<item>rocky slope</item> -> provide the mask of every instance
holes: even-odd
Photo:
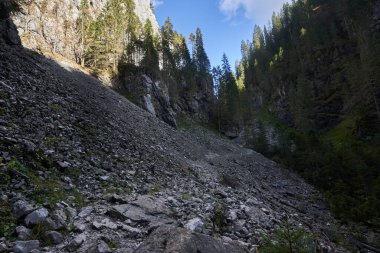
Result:
[[[263,234],[271,234],[282,220],[288,219],[299,226],[315,233],[319,252],[347,252],[335,243],[339,238],[345,238],[347,229],[336,222],[324,205],[318,192],[296,176],[252,150],[245,149],[206,130],[196,127],[190,131],[176,130],[108,88],[96,79],[65,62],[56,62],[26,49],[9,45],[9,35],[4,35],[5,40],[0,40],[0,104],[1,108],[0,133],[1,213],[3,220],[1,232],[8,238],[0,241],[0,253],[10,249],[16,252],[102,252],[256,252]],[[372,247],[352,239],[365,253]],[[2,18],[1,25],[12,20]]]

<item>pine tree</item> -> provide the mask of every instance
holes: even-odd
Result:
[[[170,20],[170,18],[167,18],[164,25],[161,30],[162,46],[163,69],[163,70],[168,73],[169,76],[174,74],[173,73],[175,66],[174,58],[172,50],[174,42],[174,35],[173,26]]]
[[[159,57],[158,53],[156,49],[155,42],[152,25],[150,21],[148,19],[144,27],[144,33],[143,48],[144,52],[143,55],[144,55],[140,66],[144,68],[145,73],[153,77],[154,78],[158,77],[159,69]]]
[[[193,48],[193,60],[195,64],[196,69],[199,74],[199,75],[204,76],[209,75],[211,68],[210,62],[204,48],[203,37],[201,30],[197,27]]]
[[[80,13],[79,17],[77,21],[77,25],[80,39],[79,41],[79,45],[80,45],[78,48],[74,49],[76,55],[77,61],[83,68],[85,65],[85,54],[87,51],[90,45],[89,30],[92,22],[93,22],[92,18],[90,14],[89,4],[88,0],[82,0],[79,9]]]

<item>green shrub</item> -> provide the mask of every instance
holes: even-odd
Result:
[[[264,242],[260,252],[264,253],[309,253],[315,252],[315,245],[313,237],[309,232],[304,229],[291,224],[289,220],[285,220],[274,232],[271,236],[265,236],[263,239]]]

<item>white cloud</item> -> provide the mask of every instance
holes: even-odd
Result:
[[[254,20],[257,24],[262,25],[266,24],[271,18],[273,11],[278,12],[282,6],[288,0],[219,0],[219,8],[222,13],[226,16],[228,20],[232,20],[234,18],[242,11],[243,11],[245,17],[251,20]]]
[[[154,7],[157,7],[163,4],[165,2],[162,0],[151,0],[152,3]]]

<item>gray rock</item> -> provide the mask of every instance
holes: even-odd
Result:
[[[12,213],[15,219],[18,220],[22,219],[23,218],[34,210],[36,209],[33,206],[27,202],[23,200],[20,200],[15,203],[12,208]]]
[[[78,235],[66,246],[66,248],[69,252],[73,252],[77,250],[83,243],[86,239],[86,235],[83,233]]]
[[[202,230],[204,226],[204,224],[200,218],[195,218],[193,219],[192,219],[186,223],[185,228],[186,228],[193,232],[202,232]]]
[[[31,241],[16,241],[13,246],[13,249],[14,253],[29,253],[33,250],[38,249],[40,246],[40,242],[37,240],[33,240]]]
[[[0,245],[0,253],[8,251],[7,250],[7,245],[5,243],[1,242]]]
[[[83,218],[91,214],[94,210],[94,208],[89,206],[90,207],[85,207],[81,209],[80,213],[77,215],[82,218]]]
[[[131,219],[131,220],[139,222],[148,222],[155,217],[145,214],[144,210],[138,207],[127,204],[123,204],[125,205],[121,205],[113,206],[113,208],[107,213],[112,217],[117,218],[123,220]]]
[[[138,248],[134,253],[159,253],[170,252],[193,253],[246,253],[248,250],[243,247],[232,242],[228,242],[202,234],[192,233],[188,230],[182,228],[178,228],[167,226],[162,226],[152,233]]]
[[[87,253],[108,253],[112,252],[112,251],[105,242],[101,240],[102,241],[100,241],[95,245],[91,246],[89,250],[88,249]]]
[[[27,215],[24,221],[27,226],[31,226],[44,223],[46,221],[49,214],[48,210],[44,208],[40,208]]]
[[[236,210],[230,210],[228,214],[228,219],[229,221],[233,221],[237,220],[238,217],[237,212]]]
[[[102,222],[95,221],[92,223],[93,227],[99,230],[105,228],[111,229],[114,230],[118,228],[117,224],[111,221],[107,218],[106,218],[101,221]]]
[[[160,214],[170,214],[171,212],[169,208],[165,205],[165,199],[161,198],[156,198],[152,196],[146,195],[142,195],[144,196],[139,196],[137,200],[133,202],[132,203],[132,204],[140,207],[148,214],[153,214],[151,215]]]
[[[48,231],[45,236],[45,239],[50,242],[54,244],[59,244],[63,242],[64,238],[62,234],[58,232],[54,231]]]
[[[137,228],[132,227],[127,225],[123,225],[122,228],[122,230],[126,231],[130,237],[134,238],[138,237],[142,235],[142,230]]]
[[[18,226],[17,228],[16,226],[16,231],[17,237],[21,240],[27,240],[31,237],[32,233],[32,230],[27,228],[23,226]]]
[[[100,181],[108,181],[110,178],[110,176],[106,175],[105,176],[101,176],[99,177]]]
[[[56,230],[69,227],[70,224],[69,224],[67,215],[64,209],[60,208],[62,209],[55,210],[51,216],[51,218],[54,224],[53,223],[54,228],[52,229]]]
[[[85,232],[86,226],[87,225],[77,222],[75,223],[74,224],[74,231],[79,232],[83,232],[84,230]]]

